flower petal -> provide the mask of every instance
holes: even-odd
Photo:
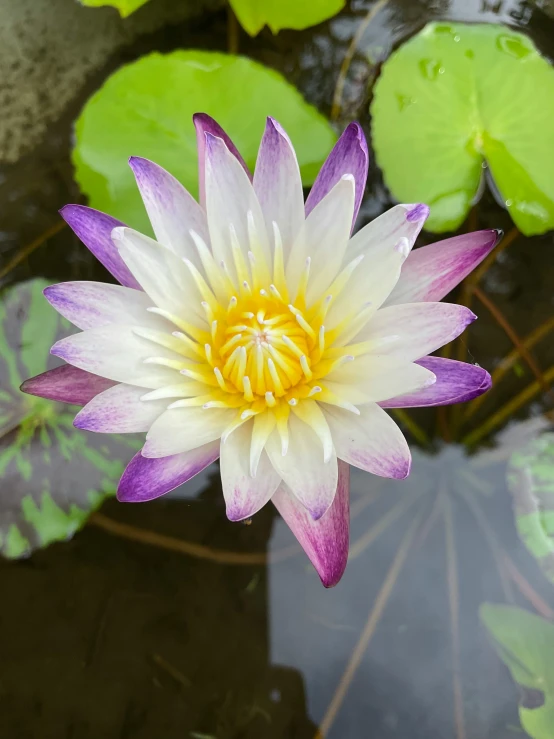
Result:
[[[329,463],[324,463],[322,443],[310,426],[291,414],[289,418],[289,444],[287,452],[283,457],[281,444],[278,434],[275,430],[265,446],[272,464],[291,491],[307,509],[314,520],[321,518],[332,504],[335,495],[337,483],[337,459],[334,449]]]
[[[61,283],[45,288],[44,294],[48,301],[58,312],[81,330],[85,330],[112,324],[136,324],[156,328],[162,325],[162,319],[146,311],[154,302],[142,291],[105,283],[78,281]]]
[[[219,138],[223,139],[227,147],[241,165],[250,179],[252,179],[251,174],[239,151],[235,146],[230,138],[216,121],[208,115],[204,113],[197,113],[193,116],[193,120],[196,130],[198,154],[199,176],[199,197],[200,203],[204,208],[206,203],[205,190],[205,170],[206,148],[206,134],[208,133]]]
[[[245,264],[249,263],[248,252],[252,252],[258,264],[258,269],[262,268],[261,260],[265,261],[266,269],[271,263],[269,244],[264,217],[253,187],[243,168],[222,139],[206,133],[206,207],[210,237],[213,253],[217,262],[224,261],[232,276],[237,274],[231,246],[230,228],[233,227]],[[249,228],[249,213],[252,220]]]
[[[416,363],[435,373],[436,383],[429,387],[415,392],[395,397],[380,403],[381,407],[388,408],[401,408],[446,405],[468,401],[485,393],[492,386],[492,381],[488,372],[479,366],[440,357],[426,357]]]
[[[124,226],[122,222],[106,214],[85,206],[70,204],[60,210],[61,215],[78,237],[104,266],[123,286],[140,289],[140,286],[123,261],[112,241],[111,234],[114,228]]]
[[[401,275],[395,288],[387,301],[386,305],[392,305],[409,302],[432,301],[439,301],[463,280],[494,248],[502,236],[502,231],[493,229],[479,231],[450,238],[415,250],[411,253],[403,267]]]
[[[203,299],[191,272],[184,262],[171,251],[154,240],[132,229],[126,228],[117,228],[112,232],[112,237],[124,261],[144,290],[156,306],[170,312],[199,327],[207,327],[201,304]]]
[[[152,424],[167,408],[167,401],[141,401],[141,397],[145,394],[144,388],[122,384],[118,384],[97,395],[76,415],[73,425],[77,428],[94,432],[105,433],[127,433],[146,432]]]
[[[336,369],[321,381],[323,388],[327,388],[345,400],[356,405],[371,402],[377,402],[422,389],[434,384],[435,378],[433,373],[418,364],[401,361],[394,357],[373,355],[364,355]]]
[[[412,237],[400,236],[397,241],[385,237],[381,244],[375,244],[370,240],[368,249],[355,257],[359,262],[354,262],[354,270],[350,275],[345,287],[333,301],[325,320],[325,329],[333,329],[339,326],[345,326],[341,332],[339,345],[343,345],[355,337],[369,320],[385,302],[394,288],[400,276],[402,266],[407,258],[415,240],[415,235]],[[350,244],[347,249],[347,256],[350,251]]]
[[[157,388],[163,385],[174,385],[183,379],[177,370],[152,364],[145,364],[145,360],[154,357],[183,360],[183,357],[135,334],[133,326],[109,325],[75,334],[60,340],[51,349],[52,354],[61,358],[73,366],[117,382],[135,385],[147,388]]]
[[[133,171],[157,241],[168,248],[181,258],[187,258],[200,268],[201,264],[190,231],[194,231],[208,244],[209,238],[205,211],[188,192],[180,182],[167,171],[150,160],[139,157],[131,157],[129,163]]]
[[[72,366],[68,364],[63,365],[26,380],[20,387],[22,392],[60,402],[76,405],[85,405],[97,395],[114,385],[113,381]]]
[[[239,521],[250,517],[260,510],[269,500],[281,482],[280,477],[270,462],[266,452],[262,451],[255,478],[250,475],[250,450],[252,434],[253,420],[241,425],[231,433],[221,445],[221,459],[220,464],[223,493],[226,503],[227,518],[232,521]]]
[[[457,337],[477,318],[474,313],[463,305],[434,302],[425,302],[421,303],[410,303],[391,306],[378,311],[356,338],[356,342],[363,341],[375,342],[375,352],[381,356],[386,355],[410,362],[428,355]]]
[[[118,485],[117,496],[118,500],[122,502],[143,502],[155,499],[169,492],[189,480],[217,459],[219,455],[219,442],[215,441],[184,453],[157,459],[144,458],[139,451],[131,461],[125,470]]]
[[[359,416],[336,407],[326,406],[325,411],[339,459],[376,475],[396,479],[403,479],[408,476],[411,464],[411,456],[408,444],[396,423],[376,403],[361,407]]]
[[[358,123],[354,122],[346,128],[323,165],[313,185],[306,202],[306,216],[310,213],[316,206],[332,189],[344,174],[351,174],[355,181],[355,203],[351,228],[353,228],[364,193],[367,178],[369,157],[366,139],[361,127]]]
[[[337,584],[343,575],[347,563],[349,543],[349,465],[339,460],[337,489],[332,505],[322,517],[315,522],[305,508],[285,485],[281,484],[272,498],[273,503],[303,548],[319,575],[324,586],[328,588]]]
[[[143,456],[155,458],[174,455],[191,450],[220,438],[225,430],[236,417],[236,411],[220,408],[184,407],[186,408],[169,408],[153,423],[147,435],[147,439],[142,451]]]
[[[304,200],[300,172],[295,152],[289,137],[279,123],[269,116],[261,143],[254,174],[253,185],[264,215],[268,235],[273,238],[273,222],[277,223],[281,235],[285,257],[287,256],[304,221]]]
[[[345,257],[348,262],[362,254],[374,260],[379,258],[381,254],[397,244],[400,239],[407,239],[410,251],[414,244],[429,213],[429,208],[423,204],[398,204],[381,215],[365,226],[351,238]]]
[[[306,219],[291,250],[286,269],[286,279],[291,296],[296,296],[302,275],[306,267],[306,260],[310,259],[311,264],[307,295],[308,306],[322,296],[322,292],[331,284],[340,268],[348,244],[354,201],[354,181],[352,175],[344,175],[318,204]]]

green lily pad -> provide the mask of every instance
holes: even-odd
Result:
[[[512,454],[507,471],[507,481],[514,499],[516,524],[519,536],[531,554],[538,562],[547,578],[554,584],[554,433],[545,433]]]
[[[133,438],[103,436],[76,430],[71,423],[78,408],[23,394],[18,388],[24,379],[52,368],[59,362],[49,354],[50,347],[58,339],[75,331],[47,303],[41,292],[47,283],[40,279],[17,285],[3,293],[0,305],[0,478],[2,482],[0,501],[0,553],[9,558],[21,557],[53,541],[67,539],[84,524],[88,515],[97,508],[105,497],[114,494],[117,482],[125,466],[139,446]]]
[[[299,30],[318,24],[337,14],[344,7],[346,0],[311,0],[307,2],[300,2],[296,0],[229,0],[231,6],[243,28],[253,37],[266,25],[275,33],[284,28]]]
[[[254,166],[267,115],[275,117],[287,130],[296,149],[304,183],[308,185],[313,182],[323,161],[336,141],[336,136],[329,123],[279,74],[243,57],[200,51],[178,51],[165,55],[154,53],[118,70],[87,103],[76,124],[76,146],[73,153],[77,181],[93,207],[105,211],[138,229],[149,232],[150,228],[127,159],[134,154],[151,159],[172,173],[196,196],[198,187],[196,139],[191,117],[196,112],[204,112],[214,117],[233,139],[249,166]]]
[[[554,725],[554,625],[538,616],[519,608],[502,605],[493,605],[486,603],[480,609],[481,619],[493,638],[497,652],[510,671],[513,679],[522,689],[519,711],[522,727],[532,739],[551,739]]]
[[[426,202],[432,210],[425,227],[434,232],[453,230],[460,226],[477,196],[486,163],[499,193],[519,229],[526,235],[542,233],[554,227],[554,69],[539,53],[529,38],[500,25],[471,25],[448,23],[431,23],[393,54],[385,64],[375,88],[371,110],[373,118],[373,142],[378,163],[393,195],[403,202]]]
[[[116,8],[122,17],[126,17],[138,9],[149,0],[79,0],[80,3],[86,6],[93,7],[111,6]]]

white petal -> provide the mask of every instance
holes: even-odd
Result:
[[[152,299],[142,291],[111,284],[85,281],[81,282],[65,282],[47,287],[44,291],[45,297],[58,312],[82,330],[90,329],[112,324],[136,324],[155,329],[169,328],[170,324],[159,316],[149,313],[147,309],[153,305]]]
[[[282,455],[280,437],[275,430],[266,445],[266,450],[273,465],[285,483],[308,510],[315,520],[319,519],[328,509],[332,503],[335,495],[338,477],[337,458],[334,450],[329,463],[323,463],[323,448],[320,440],[309,426],[292,414],[289,418],[289,429],[290,441],[286,456]]]
[[[352,222],[355,196],[354,179],[351,175],[344,175],[324,198],[316,206],[309,214],[292,248],[286,270],[287,283],[291,296],[296,296],[301,275],[304,269],[306,259],[310,258],[312,262],[306,302],[310,304],[322,296],[322,292],[328,287],[336,276],[342,263],[347,246]]]
[[[273,239],[273,222],[277,222],[281,235],[285,257],[287,257],[304,221],[304,204],[302,184],[299,167],[294,149],[287,134],[277,121],[268,117],[266,127],[259,151],[253,181],[253,185],[264,215],[268,235]]]
[[[266,504],[282,481],[280,477],[270,462],[264,450],[260,457],[256,476],[252,477],[250,473],[250,448],[252,436],[253,420],[243,424],[233,431],[221,445],[221,476],[223,492],[226,503],[227,517],[233,521],[239,521],[252,516]]]
[[[147,440],[142,451],[143,456],[151,458],[170,456],[196,448],[221,437],[225,429],[233,420],[236,416],[236,411],[218,408],[185,407],[168,409],[154,422],[147,435]]]
[[[144,363],[146,359],[153,357],[161,357],[169,359],[184,359],[175,353],[136,335],[133,326],[110,325],[75,334],[59,341],[52,347],[51,353],[63,359],[70,364],[92,373],[118,382],[135,385],[146,388],[157,388],[164,384],[173,385],[183,380],[178,371],[164,367]]]
[[[183,261],[167,248],[146,236],[128,228],[116,228],[112,233],[112,237],[126,265],[157,307],[161,308],[199,327],[207,327],[201,305],[203,299],[189,269]]]
[[[356,341],[375,341],[377,353],[410,362],[430,354],[460,335],[476,317],[467,307],[455,304],[426,302],[422,303],[410,303],[383,308],[373,317],[357,337]]]
[[[435,383],[435,375],[427,369],[419,365],[400,361],[394,357],[370,355],[364,355],[338,368],[320,382],[323,386],[338,394],[349,402],[354,404],[383,401],[396,396],[416,391]]]
[[[181,258],[189,258],[199,269],[201,265],[193,240],[189,234],[192,229],[207,243],[209,238],[205,211],[201,207],[175,177],[155,163],[140,157],[131,157],[129,163],[133,171],[157,241],[168,248]]]
[[[344,326],[336,345],[344,345],[354,338],[385,301],[398,281],[402,265],[406,259],[411,248],[410,242],[402,236],[398,241],[379,251],[378,256],[373,252],[365,254],[349,279],[345,287],[336,300],[332,300],[330,309],[325,321],[325,327],[329,330]]]
[[[241,164],[229,150],[222,139],[206,133],[206,205],[210,237],[214,256],[217,262],[224,261],[231,274],[235,275],[234,261],[231,250],[230,225],[234,227],[244,259],[248,264],[248,251],[252,251],[258,260],[264,259],[267,265],[271,264],[269,244],[263,214],[252,185]],[[255,243],[251,242],[248,226],[248,213],[250,213],[257,236]]]
[[[144,394],[144,388],[129,385],[119,384],[95,396],[75,417],[74,424],[76,428],[103,433],[125,433],[146,432],[159,415],[164,412],[167,406],[167,401],[142,401],[141,398]]]
[[[325,410],[339,459],[376,475],[398,479],[403,479],[409,474],[411,462],[410,450],[402,433],[394,421],[377,405],[371,404],[361,408],[361,415],[359,416],[336,407],[326,406]]]
[[[385,252],[395,245],[402,238],[406,238],[411,249],[429,213],[429,208],[421,204],[416,205],[400,204],[390,209],[364,227],[352,237],[349,243],[344,261],[349,262],[361,254],[377,257],[379,253]]]

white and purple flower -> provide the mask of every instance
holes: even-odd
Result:
[[[51,352],[68,363],[25,382],[22,389],[31,394],[85,406],[75,417],[75,427],[103,433],[146,432],[146,444],[126,468],[118,488],[119,501],[149,501],[181,485],[219,457],[228,519],[248,519],[271,499],[306,551],[326,587],[338,583],[347,562],[349,533],[349,464],[387,478],[405,479],[412,459],[404,436],[384,409],[451,404],[476,397],[490,388],[490,376],[483,368],[428,355],[459,335],[476,316],[466,307],[438,302],[493,249],[500,233],[489,230],[456,237],[410,252],[428,214],[427,205],[398,205],[351,236],[367,178],[368,148],[359,124],[350,124],[334,147],[304,204],[299,166],[289,138],[277,122],[268,118],[253,177],[230,139],[210,117],[195,115],[199,155],[200,205],[170,174],[149,160],[133,157],[130,162],[157,240],[142,235],[109,216],[80,205],[65,206],[62,217],[121,285],[73,281],[48,287],[44,295],[59,312],[82,331],[56,343]]]

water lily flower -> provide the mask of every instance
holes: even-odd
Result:
[[[288,135],[275,120],[268,118],[253,176],[228,136],[207,114],[194,118],[198,137],[200,200],[199,204],[173,176],[151,161],[133,156],[130,161],[156,240],[135,231],[110,216],[80,205],[68,205],[60,212],[71,228],[120,283],[68,282],[46,288],[47,301],[81,331],[57,342],[51,352],[68,363],[24,382],[24,392],[84,406],[73,422],[77,428],[106,433],[146,432],[146,443],[124,471],[118,490],[119,501],[150,501],[182,484],[219,458],[227,516],[232,522],[250,518],[271,500],[297,537],[327,587],[338,583],[347,562],[349,531],[349,464],[387,478],[404,479],[410,471],[410,451],[404,436],[385,409],[449,404],[472,399],[490,388],[490,375],[480,367],[428,355],[459,335],[476,317],[467,307],[438,302],[490,252],[498,240],[499,231],[479,231],[411,251],[430,209],[424,204],[396,206],[351,236],[365,188],[368,166],[368,148],[359,124],[349,124],[330,154],[304,203],[299,166]]]

